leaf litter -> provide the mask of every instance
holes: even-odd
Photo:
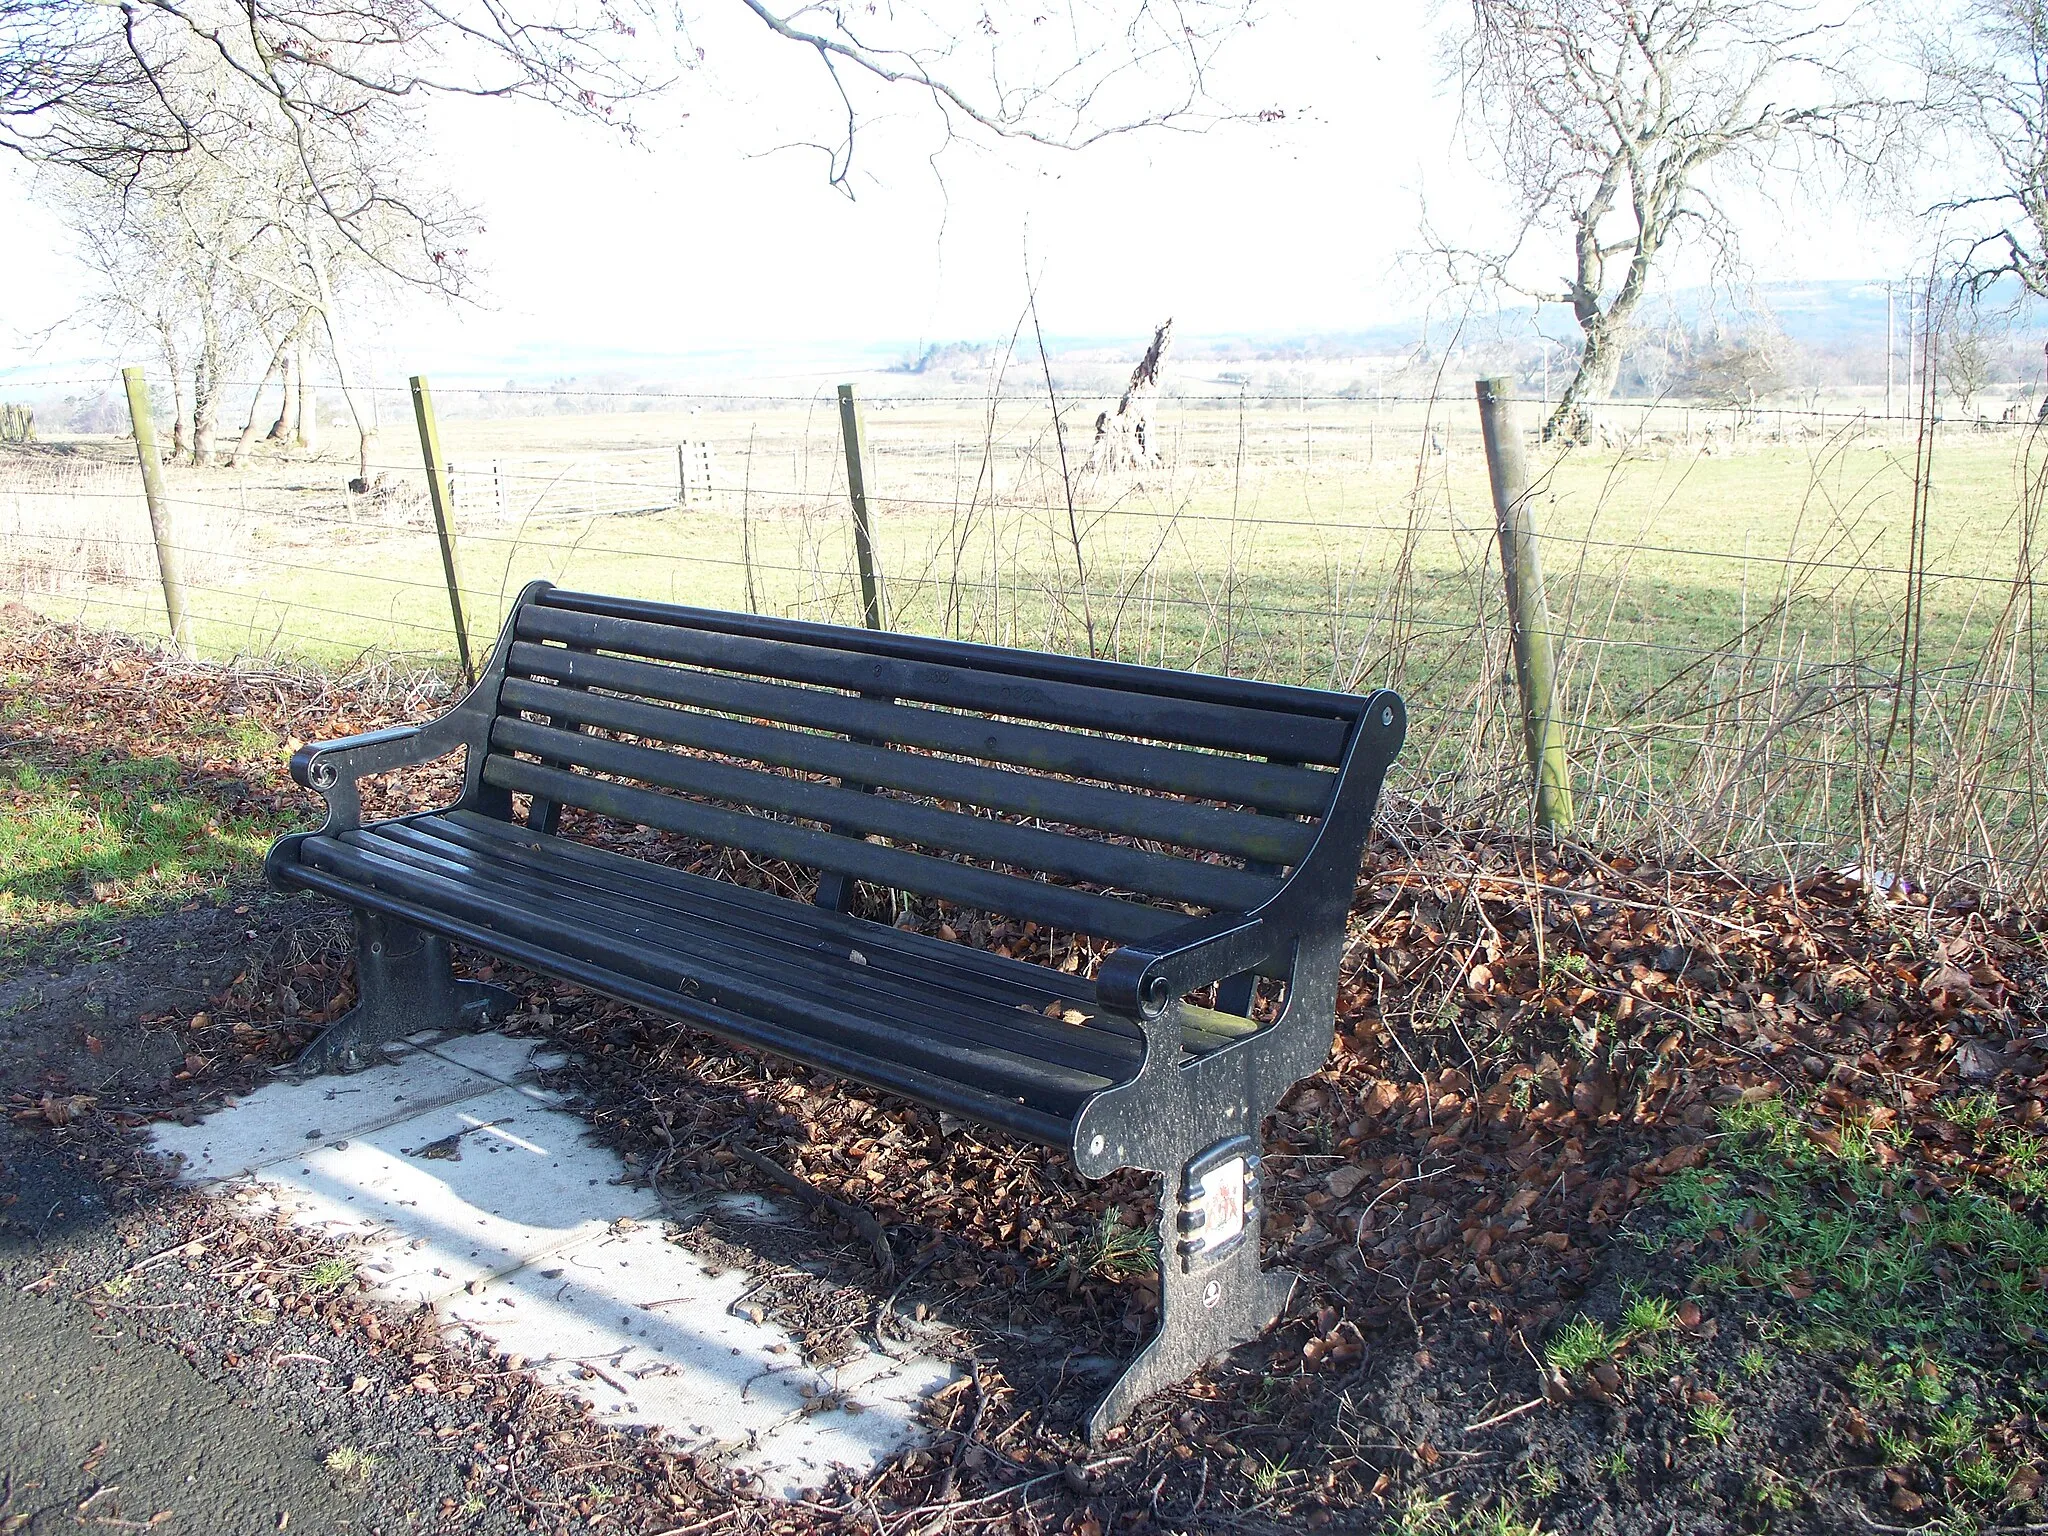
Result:
[[[1678,1530],[2037,1528],[2041,1521],[2048,1064],[2040,920],[1961,892],[1941,902],[1825,870],[1795,881],[1439,825],[1401,809],[1401,837],[1375,842],[1357,892],[1332,1055],[1268,1123],[1268,1256],[1302,1275],[1285,1320],[1264,1340],[1148,1405],[1100,1456],[1075,1437],[1079,1414],[1148,1331],[1158,1301],[1149,1181],[1126,1175],[1086,1185],[1059,1156],[963,1128],[902,1102],[753,1056],[654,1016],[500,964],[472,969],[524,993],[516,1026],[573,1052],[555,1084],[708,1241],[771,1278],[760,1293],[816,1350],[941,1318],[968,1344],[973,1368],[929,1406],[934,1439],[868,1479],[783,1507],[584,1422],[571,1437],[619,1462],[616,1518],[655,1530],[1195,1529]],[[293,818],[306,812],[274,746],[432,713],[446,697],[430,680],[325,678],[190,667],[84,631],[14,622],[5,665],[39,691],[38,740],[165,753]],[[161,1196],[159,1179],[123,1138],[152,1115],[197,1115],[293,1052],[353,1000],[342,926],[320,919],[175,1028],[185,1057],[156,1099],[48,1091],[9,1102],[16,1123],[98,1143],[134,1203]],[[946,908],[891,907],[888,920],[1076,971],[1099,956],[1062,935]],[[639,830],[588,826],[641,855],[799,895],[805,874]],[[706,1191],[813,1190],[813,1226],[767,1230],[708,1213]],[[367,787],[378,814],[444,801],[456,786],[454,763]],[[522,1504],[527,1529],[589,1519],[575,1502]],[[398,1327],[360,1303],[338,1327],[376,1343]],[[236,756],[220,744],[224,718],[273,747]],[[508,1420],[542,1413],[537,1385],[504,1402]]]

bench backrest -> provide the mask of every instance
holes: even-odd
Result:
[[[1078,658],[541,588],[529,591],[510,619],[497,714],[479,778],[494,788],[1058,929],[1127,942],[1184,921],[1191,912],[1244,910],[1264,900],[1310,845],[1364,703],[1354,696]]]

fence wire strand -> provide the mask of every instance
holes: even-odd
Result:
[[[2048,818],[2033,772],[2040,677],[2034,619],[2044,475],[2034,424],[1959,439],[2008,458],[1996,508],[2010,532],[1958,526],[1940,562],[1887,558],[1879,480],[1908,472],[1885,443],[1851,476],[1840,465],[1904,422],[1860,411],[1637,400],[1613,404],[1636,428],[1618,450],[1554,455],[1534,488],[1570,733],[1587,832],[1767,857],[1894,858],[1986,870],[2002,889],[2030,889]],[[1340,687],[1400,686],[1418,723],[1398,785],[1474,815],[1527,816],[1493,514],[1464,398],[1385,392],[1265,396],[1187,391],[1156,402],[1172,432],[1159,465],[1064,475],[1050,449],[1052,416],[1093,408],[1093,397],[901,395],[870,403],[934,409],[868,421],[870,496],[892,610],[906,628]],[[509,415],[452,454],[455,587],[478,647],[527,579],[849,622],[859,617],[836,416],[818,394],[441,387],[436,393],[504,404],[657,400],[707,407],[689,443],[609,442],[525,452],[503,430],[553,418]],[[404,457],[280,460],[267,448],[240,470],[173,470],[163,547],[183,557],[191,624],[208,653],[331,658],[379,653],[450,664],[452,622],[421,465]],[[0,580],[45,613],[162,635],[156,553],[129,447],[94,459],[0,463]],[[1779,503],[1779,540],[1737,548],[1694,509],[1714,476]],[[1904,770],[1875,768],[1874,731],[1902,688],[1919,700],[1923,747]],[[1930,604],[1924,663],[1902,665],[1896,607],[1907,590]],[[1643,445],[1696,414],[1715,423],[1714,453]],[[1924,828],[1885,822],[1900,783],[1913,785]],[[2004,568],[1984,555],[2001,537],[2019,551]],[[343,489],[358,469],[372,477],[367,494]]]

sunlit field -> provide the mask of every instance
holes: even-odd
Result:
[[[1921,560],[1914,560],[1914,444],[1908,428],[1843,412],[1735,412],[1617,409],[1609,444],[1563,451],[1531,444],[1534,496],[1586,828],[1809,856],[1896,842],[1929,866],[2032,868],[2032,595],[2033,527],[2026,428],[1942,427],[1935,445]],[[878,402],[865,409],[867,479],[890,624],[901,629],[1342,688],[1398,686],[1416,714],[1402,786],[1429,801],[1524,816],[1493,515],[1470,402],[1167,400],[1157,414],[1158,466],[1114,475],[1092,471],[1093,406],[1054,419],[1043,400]],[[836,403],[710,402],[694,411],[445,421],[461,600],[473,650],[481,654],[525,581],[857,624],[861,609]],[[200,652],[343,667],[391,656],[446,669],[454,655],[451,609],[410,424],[382,434],[369,496],[344,491],[349,462],[261,459],[245,470],[170,470],[171,511]],[[15,596],[46,612],[155,633],[165,628],[147,520],[117,444],[90,485],[13,498],[17,548],[49,553],[14,574]]]

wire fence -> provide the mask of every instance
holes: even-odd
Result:
[[[1800,874],[1828,862],[2029,898],[2040,894],[2044,790],[2037,768],[2039,518],[2048,460],[2032,420],[1930,422],[1931,472],[1908,424],[1854,406],[1732,407],[1655,400],[1608,407],[1590,443],[1533,447],[1535,536],[1547,573],[1581,838]],[[1469,394],[1301,393],[1162,397],[1136,462],[1104,454],[1095,396],[903,394],[867,404],[864,474],[891,625],[906,630],[1347,689],[1399,687],[1417,719],[1394,790],[1438,817],[1525,820],[1531,814],[1495,528],[1475,407]],[[575,400],[632,402],[574,417],[515,413],[525,391],[440,391],[480,402],[443,422],[457,593],[479,652],[527,581],[857,624],[862,606],[837,409],[830,397],[572,391]],[[410,430],[390,427],[343,461],[330,422],[327,458],[263,448],[236,466],[168,467],[162,545],[181,556],[193,643],[221,660],[291,657],[328,666],[391,656],[451,669],[456,651],[425,471]],[[166,632],[154,536],[130,444],[80,439],[0,457],[0,576],[10,597],[45,613],[139,633]]]

